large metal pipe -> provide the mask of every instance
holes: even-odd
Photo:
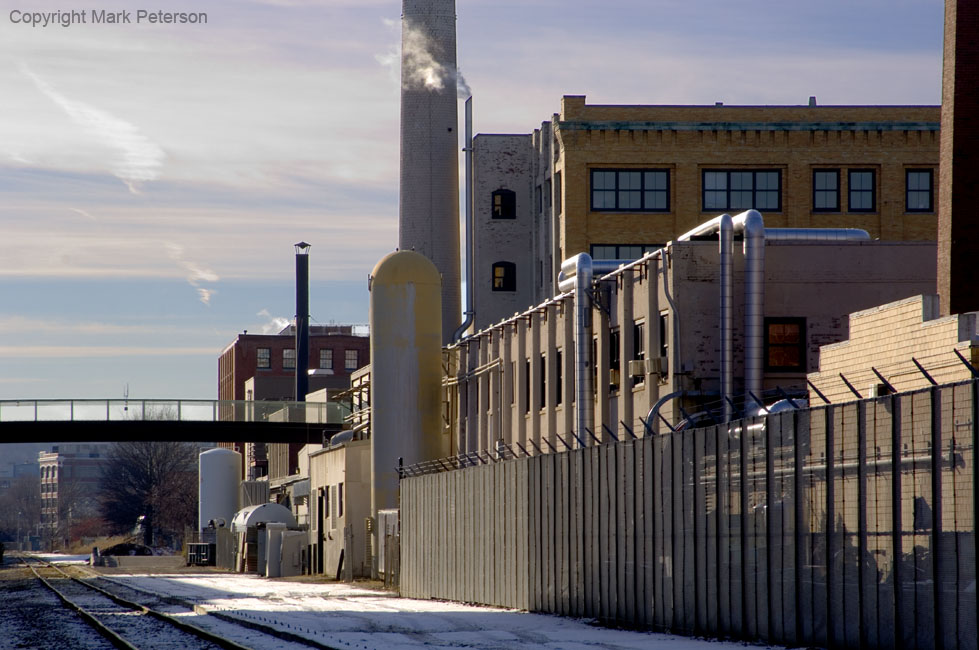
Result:
[[[745,272],[744,290],[745,296],[745,395],[760,395],[763,375],[764,339],[763,332],[765,280],[764,275],[764,252],[766,232],[761,214],[753,210],[743,213]]]
[[[592,337],[591,318],[591,300],[590,295],[593,276],[593,264],[590,254],[581,253],[564,261],[561,270],[566,279],[573,274],[575,315],[574,327],[576,374],[576,433],[579,439],[585,439],[585,430],[594,426],[593,401],[593,384],[591,350]]]
[[[720,296],[720,393],[723,404],[723,422],[729,422],[732,414],[729,400],[733,393],[733,230],[733,221],[729,214],[724,214],[719,218]]]
[[[465,101],[465,199],[465,253],[466,263],[465,274],[466,286],[464,319],[462,323],[453,334],[453,341],[458,341],[474,321],[473,287],[474,267],[474,233],[473,210],[473,137],[472,95]]]

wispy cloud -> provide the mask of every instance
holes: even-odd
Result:
[[[0,335],[23,334],[55,333],[65,336],[112,336],[116,337],[130,335],[171,335],[177,333],[177,328],[156,324],[143,324],[111,323],[96,321],[82,321],[47,318],[41,318],[13,315],[9,316],[0,316]],[[186,334],[199,333],[199,328],[188,327]]]
[[[216,355],[216,350],[212,347],[181,347],[145,346],[75,346],[35,345],[33,346],[0,346],[0,358],[93,358],[150,356],[154,357],[206,355]]]
[[[213,283],[219,282],[220,278],[216,273],[189,260],[184,258],[184,248],[178,244],[169,241],[166,245],[168,253],[172,260],[185,270],[187,282],[196,289],[200,300],[204,305],[210,305],[211,296],[216,293],[216,290],[200,286],[202,282]]]
[[[112,173],[126,184],[132,192],[136,193],[140,183],[157,179],[166,154],[160,147],[141,132],[138,127],[101,109],[86,103],[68,98],[22,64],[21,72],[32,81],[39,90],[67,114],[71,120],[94,136],[104,145],[116,151],[117,155],[111,169]]]

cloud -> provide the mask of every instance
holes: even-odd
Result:
[[[70,208],[70,210],[91,220],[95,221],[97,219],[93,215],[86,211],[81,209],[75,208]]]
[[[137,193],[140,183],[157,179],[166,154],[158,145],[147,137],[134,125],[94,106],[66,97],[22,64],[21,72],[33,82],[39,90],[67,114],[71,120],[97,138],[103,144],[116,151],[117,155],[111,167],[111,172],[126,184],[133,193]]]
[[[164,357],[173,356],[216,355],[216,350],[212,347],[191,347],[137,346],[68,346],[46,345],[27,345],[25,346],[0,346],[0,357],[5,358],[94,358],[147,356]]]
[[[209,307],[211,298],[216,291],[200,286],[201,282],[214,283],[219,281],[220,277],[212,271],[184,258],[184,248],[178,244],[168,241],[165,246],[171,259],[186,271],[186,281],[196,289],[201,302]]]

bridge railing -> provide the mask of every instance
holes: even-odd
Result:
[[[202,422],[265,422],[322,424],[328,423],[341,424],[349,410],[336,403],[276,401],[184,400],[150,399],[143,400],[131,399],[89,399],[69,400],[48,399],[44,400],[0,400],[0,422],[62,422],[135,421],[148,420]]]

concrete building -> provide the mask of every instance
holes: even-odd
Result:
[[[635,259],[721,212],[755,208],[764,213],[768,227],[819,228],[853,227],[867,230],[872,238],[891,241],[936,241],[940,106],[816,106],[814,99],[809,106],[634,106],[588,105],[584,96],[564,96],[560,113],[526,135],[477,135],[474,144],[475,281],[476,330],[555,295],[557,264],[581,251],[599,259]]]
[[[323,449],[309,453],[311,498],[310,519],[310,567],[313,573],[322,573],[337,578],[369,577],[372,573],[368,548],[366,521],[371,515],[371,478],[370,441],[365,439],[353,439],[350,434],[340,434],[344,437]],[[339,570],[342,556],[344,570]]]
[[[72,443],[54,445],[51,452],[39,452],[38,459],[40,478],[41,514],[41,536],[49,539],[68,538],[73,524],[98,514],[97,495],[103,468],[110,447],[109,443]]]
[[[524,447],[530,454],[611,440],[614,436],[643,435],[644,421],[652,411],[651,428],[658,432],[684,421],[722,415],[718,242],[677,240],[659,252],[606,276],[598,282],[590,312],[594,336],[588,369],[592,383],[590,433],[578,431],[577,442],[570,433],[576,430],[576,387],[587,375],[577,373],[574,339],[575,303],[572,295],[564,294],[477,333],[450,348],[446,403],[455,451],[494,450],[497,441]],[[774,402],[776,389],[805,393],[807,373],[819,369],[819,347],[848,338],[847,313],[931,291],[935,281],[935,246],[933,242],[813,241],[780,240],[772,234],[765,246],[761,339],[752,343],[746,333],[746,291],[744,258],[740,251],[734,253],[733,326],[733,386],[730,391],[738,411],[745,407],[746,363],[749,356],[764,360],[757,397]]]

